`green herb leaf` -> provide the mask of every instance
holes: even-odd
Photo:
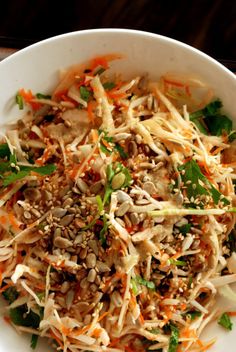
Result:
[[[5,158],[5,157],[9,160],[11,153],[7,143],[2,143],[4,144],[0,144],[0,158]]]
[[[191,223],[186,223],[188,224],[185,224],[180,227],[179,228],[180,233],[182,233],[183,235],[187,235],[185,234],[189,233],[190,229],[191,229],[192,225]]]
[[[226,329],[228,330],[232,330],[233,324],[231,321],[231,320],[228,314],[227,313],[223,313],[219,319],[218,322],[219,326],[220,325]]]
[[[38,341],[38,338],[39,336],[35,334],[32,334],[31,338],[31,342],[30,347],[33,349],[35,349],[37,345]]]
[[[197,111],[191,114],[190,115],[190,120],[194,122],[201,132],[207,135],[209,131],[211,135],[221,136],[223,132],[230,133],[232,130],[232,121],[226,116],[222,114],[221,115],[222,102],[218,99],[210,103],[203,109]]]
[[[2,294],[5,300],[6,299],[9,303],[10,304],[12,303],[18,298],[19,294],[16,289],[16,288],[12,286],[12,287],[7,288]]]
[[[47,164],[47,165],[39,167],[23,166],[21,168],[22,171],[32,171],[44,176],[52,174],[56,169],[56,166],[53,164]]]
[[[104,213],[103,218],[103,227],[100,232],[99,237],[100,242],[101,240],[101,244],[103,247],[106,243],[106,239],[105,235],[108,229],[108,225],[106,216]]]
[[[104,67],[100,67],[96,72],[96,73],[93,74],[97,75],[101,75],[106,69]]]
[[[113,152],[107,148],[103,143],[102,139],[100,142],[100,147],[101,151],[105,154],[110,154]]]
[[[224,115],[219,114],[214,116],[209,116],[204,119],[204,121],[207,125],[208,129],[212,136],[213,135],[220,136],[224,133],[222,132],[230,133],[232,130],[232,122],[228,117]]]
[[[231,144],[236,138],[236,131],[232,131],[229,135],[228,138],[228,140]]]
[[[171,330],[171,334],[169,343],[168,352],[176,352],[178,347],[179,337],[179,329],[173,324],[170,325]]]
[[[122,186],[123,187],[121,188],[130,186],[131,182],[132,182],[132,178],[130,174],[128,169],[125,167],[124,168],[123,166],[122,171],[125,175],[125,181]]]
[[[17,94],[15,100],[16,100],[16,104],[17,104],[20,110],[22,110],[24,108],[24,104],[23,97],[19,94]]]
[[[136,278],[134,279],[135,278],[131,278],[130,285],[131,285],[131,289],[134,295],[137,296],[139,292],[139,290],[136,282]]]
[[[128,157],[128,155],[120,145],[121,144],[116,143],[114,149],[117,150],[120,155],[121,158],[123,159],[127,159]]]
[[[37,93],[36,96],[37,99],[51,99],[51,95],[46,95],[41,93]]]
[[[180,266],[184,266],[188,264],[184,261],[178,260],[177,260],[170,258],[169,261],[171,265]]]
[[[87,102],[88,102],[89,99],[91,95],[91,92],[84,86],[80,86],[80,95],[83,100]]]
[[[40,318],[39,315],[38,315],[31,310],[28,313],[28,308],[26,304],[23,305],[19,307],[10,309],[9,312],[10,317],[12,321],[15,325],[19,325],[29,327],[38,328],[40,322]]]
[[[233,229],[230,233],[226,242],[228,247],[229,247],[230,251],[230,253],[235,252],[236,252],[236,229]]]
[[[6,176],[4,176],[3,181],[3,186],[5,187],[29,175],[30,172],[32,171],[44,176],[49,175],[55,171],[56,170],[56,166],[53,164],[49,164],[41,167],[22,166],[20,167],[20,171],[17,173],[12,173]]]
[[[201,316],[202,314],[201,312],[197,311],[190,311],[186,313],[185,316],[189,317],[191,320],[192,321],[196,319],[196,318]]]
[[[12,173],[4,177],[3,182],[3,186],[5,187],[27,176],[30,173],[27,171],[20,171],[17,173]]]
[[[2,174],[6,172],[11,170],[10,163],[11,162],[1,162],[0,165],[0,173]]]
[[[109,164],[107,167],[106,173],[108,182],[111,182],[113,177],[114,177],[115,173],[115,171],[113,169],[112,164]]]
[[[220,199],[225,205],[229,205],[229,201],[224,197],[222,195],[210,182],[207,177],[202,174],[201,170],[196,161],[193,159],[178,167],[179,172],[180,170],[182,180],[184,185],[187,189],[187,195],[189,200],[193,197],[195,200],[199,196],[203,195],[207,195],[212,197],[214,203],[217,205]],[[189,204],[185,204],[191,207],[196,207],[196,203],[190,202]],[[198,205],[203,208],[203,203],[201,201]],[[181,173],[182,170],[185,173]]]
[[[110,90],[112,89],[117,85],[113,82],[105,82],[103,85],[103,86],[105,90]]]
[[[96,198],[97,203],[99,212],[101,213],[104,209],[103,203],[100,195],[97,195]]]
[[[152,281],[148,281],[141,277],[140,276],[136,276],[135,281],[136,279],[136,282],[147,287],[149,289],[153,291],[155,291],[156,287],[155,288],[155,283]]]

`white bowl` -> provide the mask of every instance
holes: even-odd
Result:
[[[58,80],[58,70],[74,64],[82,63],[98,55],[109,53],[118,53],[124,55],[124,59],[112,63],[113,71],[122,73],[126,76],[131,76],[136,74],[149,73],[151,78],[156,78],[168,71],[180,72],[197,75],[203,79],[209,86],[213,88],[216,96],[223,100],[225,111],[236,121],[236,101],[235,97],[236,87],[236,77],[222,65],[205,54],[187,45],[172,39],[149,33],[123,29],[97,29],[70,33],[45,40],[24,49],[6,59],[0,63],[0,83],[1,87],[0,102],[0,127],[8,121],[19,117],[19,111],[15,104],[15,94],[22,87],[37,92],[47,93],[55,86]],[[0,332],[0,352],[23,352],[31,351],[29,339],[18,336],[14,330],[2,320]],[[236,335],[236,330],[229,333],[218,327],[216,329],[216,323],[205,333],[205,337],[214,335],[219,337],[219,342],[210,351],[221,352],[226,351],[231,352],[235,351],[233,345]],[[51,350],[43,344],[37,348],[37,352],[46,352]]]

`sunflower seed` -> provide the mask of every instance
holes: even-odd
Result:
[[[103,186],[101,181],[98,181],[94,183],[90,188],[90,190],[92,194],[96,194],[101,190],[102,186]]]
[[[61,237],[56,237],[53,242],[56,247],[63,249],[65,249],[72,246],[73,245],[71,241],[65,238]]]
[[[138,155],[138,151],[137,144],[133,141],[131,141],[128,145],[128,150],[130,155],[134,157],[136,157]]]
[[[74,218],[74,214],[69,214],[65,216],[60,220],[60,225],[63,226],[67,226],[72,222]]]
[[[67,210],[62,208],[57,207],[53,209],[52,210],[51,212],[54,217],[61,218],[66,214]]]
[[[78,178],[76,183],[77,185],[77,186],[81,192],[86,193],[88,189],[88,186],[85,181],[84,181],[80,178]]]
[[[88,282],[93,283],[95,281],[97,273],[96,274],[95,268],[94,270],[93,268],[89,271],[88,276],[87,278]]]
[[[123,203],[118,207],[118,208],[115,213],[115,215],[120,217],[124,215],[129,209],[131,204],[129,203],[131,202],[127,201]]]
[[[97,269],[98,267],[99,272],[109,272],[110,270],[109,266],[106,264],[100,261],[97,261],[96,264]]]
[[[152,182],[148,181],[144,183],[143,188],[143,189],[151,195],[155,193],[156,193],[156,189],[154,184]]]
[[[124,173],[120,172],[114,176],[111,183],[112,189],[115,190],[121,188],[125,181],[125,177]]]
[[[88,268],[94,268],[96,265],[96,255],[93,253],[89,253],[86,258],[86,264]]]
[[[136,225],[139,224],[140,220],[138,214],[134,212],[130,214],[130,218],[132,225]]]

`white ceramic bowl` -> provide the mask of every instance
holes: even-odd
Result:
[[[213,88],[216,96],[223,100],[225,111],[236,121],[236,101],[235,97],[236,87],[236,77],[230,71],[213,59],[201,52],[187,45],[169,38],[149,33],[122,29],[101,29],[97,30],[88,30],[70,33],[45,40],[26,48],[6,59],[0,63],[0,84],[1,88],[0,101],[0,132],[5,123],[19,116],[19,111],[15,104],[15,95],[19,88],[32,89],[33,92],[49,92],[55,85],[58,79],[58,70],[90,59],[97,55],[109,53],[119,53],[124,55],[124,59],[112,63],[113,71],[121,72],[126,76],[131,76],[135,74],[149,73],[151,78],[156,78],[168,71],[194,74],[202,78],[209,86]],[[31,351],[29,339],[18,335],[2,319],[0,331],[0,352],[24,352]],[[224,331],[215,324],[205,332],[205,337],[218,336],[219,342],[210,350],[217,352],[233,352],[235,348],[233,344],[236,336],[236,330],[229,333]],[[37,348],[37,352],[46,352],[51,350],[43,344]]]

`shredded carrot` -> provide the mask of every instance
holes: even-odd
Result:
[[[112,340],[108,346],[111,347],[116,347],[117,343],[118,344],[120,340],[120,338],[116,338]]]
[[[12,213],[10,213],[8,214],[9,218],[9,221],[11,225],[13,228],[13,229],[18,230],[19,230],[19,227],[17,221],[15,217]]]
[[[165,84],[179,87],[184,88],[186,87],[186,85],[182,83],[174,81],[168,80],[164,78],[164,82]]]
[[[29,104],[30,106],[31,104],[32,109],[36,111],[40,109],[42,105],[42,104],[36,102],[32,102],[32,99],[36,98],[35,97],[32,92],[31,90],[26,91],[25,89],[20,89],[19,92],[20,96],[21,95],[25,102]]]
[[[7,224],[7,220],[6,216],[2,215],[1,217],[0,215],[0,222],[2,225],[6,225]]]
[[[145,322],[144,318],[142,314],[143,313],[140,313],[139,318],[141,324],[143,325]]]
[[[124,347],[126,352],[136,352],[134,350],[127,345],[127,346]]]
[[[96,143],[98,139],[98,131],[96,129],[92,129],[91,132],[92,142]]]
[[[11,324],[11,320],[9,316],[5,316],[3,317],[4,321],[8,324]]]
[[[89,101],[91,102],[88,102],[87,107],[88,117],[91,123],[94,124],[95,120],[95,115],[93,109],[95,108],[96,104],[97,103],[93,101]]]
[[[111,61],[122,58],[122,55],[116,54],[109,54],[105,55],[96,57],[95,58],[91,60],[90,69],[93,70],[97,67],[100,66],[101,66],[105,69],[108,69],[109,67],[109,61]]]
[[[110,313],[109,312],[105,312],[99,317],[98,322],[99,322],[106,316]]]
[[[234,317],[232,316],[236,316],[236,312],[232,311],[231,312],[227,312],[228,315]]]
[[[97,338],[101,335],[102,329],[97,328],[95,329],[94,329],[91,335],[96,338]]]
[[[57,336],[58,335],[56,335],[51,331],[50,330],[50,334],[53,339],[56,340],[56,341],[63,350],[64,346],[62,342]]]

